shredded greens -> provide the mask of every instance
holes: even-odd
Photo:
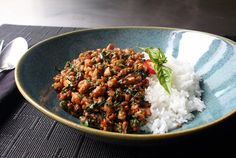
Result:
[[[168,67],[163,64],[167,63],[167,59],[163,51],[159,48],[148,47],[146,48],[139,48],[148,54],[151,61],[153,62],[154,66],[155,67],[153,67],[156,73],[156,75],[159,81],[162,86],[170,96],[171,90],[172,80],[173,74],[172,70]]]

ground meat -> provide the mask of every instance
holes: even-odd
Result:
[[[81,124],[91,127],[103,130],[124,133],[135,133],[140,131],[140,127],[146,123],[146,118],[151,115],[150,108],[150,104],[144,100],[145,88],[148,88],[148,80],[145,78],[149,75],[144,64],[143,54],[139,52],[136,52],[132,49],[127,49],[115,48],[113,44],[108,44],[107,48],[85,51],[87,52],[80,53],[79,58],[73,60],[69,62],[67,62],[63,70],[53,78],[54,82],[52,86],[58,93],[58,97],[60,101],[60,105],[67,111],[80,119]]]

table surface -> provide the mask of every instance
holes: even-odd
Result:
[[[12,92],[0,105],[0,157],[6,158],[25,157],[62,157],[60,158],[83,157],[105,158],[114,157],[144,157],[156,154],[168,156],[187,156],[189,152],[194,154],[196,156],[201,156],[204,152],[221,154],[223,153],[227,155],[234,153],[234,149],[231,148],[236,138],[235,134],[236,130],[235,126],[236,122],[236,114],[213,127],[196,134],[192,135],[170,142],[165,142],[161,144],[146,146],[136,146],[132,145],[126,146],[123,145],[107,144],[103,142],[91,139],[79,131],[66,126],[49,118],[41,113],[23,99],[16,87]],[[53,27],[33,26],[6,25],[2,25],[0,28],[0,40],[3,39],[7,42],[18,36],[25,37],[30,46],[46,38],[59,34],[78,29],[78,28]]]
[[[152,0],[62,0],[6,0],[1,2],[0,9],[0,24],[40,25],[41,27],[5,25],[0,26],[0,38],[5,40],[6,43],[18,35],[24,36],[31,45],[45,38],[61,33],[70,31],[80,27],[85,27],[90,28],[99,27],[129,25],[161,26],[191,29],[208,32],[220,35],[235,36],[236,26],[236,12],[235,8],[236,4],[235,0]],[[188,138],[179,142],[168,144],[145,147],[123,146],[107,144],[93,140],[84,136],[84,134],[54,121],[41,114],[26,102],[21,96],[16,89],[13,93],[14,98],[4,104],[8,106],[4,114],[4,119],[0,119],[0,157],[144,157],[150,154],[166,154],[166,156],[187,156],[183,149],[189,151],[196,156],[201,156],[203,152],[220,153],[228,154],[235,152],[230,148],[232,143],[234,143],[236,138],[234,133],[236,132],[235,124],[236,117],[235,115],[224,122],[204,132],[200,135]],[[59,26],[57,27],[45,27],[43,26]],[[39,32],[42,36],[37,36]],[[1,108],[0,113],[4,112]]]
[[[117,1],[113,0],[40,0],[2,0],[0,7],[0,24],[13,24],[34,25],[53,26],[86,27],[90,28],[95,27],[113,26],[122,25],[145,25],[174,27],[198,30],[218,34],[235,34],[236,26],[236,12],[235,8],[236,4],[236,0],[158,0],[121,0]]]

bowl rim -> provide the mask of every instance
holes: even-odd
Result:
[[[223,116],[215,120],[205,124],[195,127],[187,129],[184,129],[180,131],[176,131],[168,133],[158,134],[126,134],[113,132],[105,131],[84,126],[69,120],[60,116],[45,108],[34,100],[26,91],[22,84],[20,80],[20,67],[22,60],[22,59],[26,58],[28,53],[32,50],[38,47],[42,44],[48,41],[63,37],[64,36],[71,35],[77,33],[84,32],[88,32],[101,30],[128,29],[154,29],[163,30],[184,31],[193,32],[207,34],[207,35],[215,37],[232,44],[236,45],[236,42],[224,37],[210,33],[206,32],[188,29],[184,29],[171,27],[147,26],[117,26],[115,27],[99,27],[90,29],[84,28],[80,30],[71,31],[48,38],[37,43],[27,50],[25,54],[22,57],[17,64],[15,71],[15,79],[16,85],[18,89],[25,99],[34,107],[47,116],[63,124],[76,129],[85,133],[98,136],[118,139],[127,140],[158,140],[170,138],[187,135],[195,133],[212,126],[217,124],[221,122],[232,115],[236,114],[236,109],[235,109]]]

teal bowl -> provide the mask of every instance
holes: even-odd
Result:
[[[118,27],[114,28],[107,28],[91,29],[72,32],[53,37],[43,41],[33,46],[21,59],[16,68],[15,74],[16,82],[18,88],[22,94],[33,106],[46,115],[62,123],[78,130],[93,137],[109,142],[113,142],[134,143],[138,141],[149,142],[157,142],[182,136],[193,134],[220,122],[236,112],[236,43],[228,39],[215,35],[197,31],[173,28],[151,27]],[[202,99],[206,105],[206,109],[202,112],[197,114],[195,119],[183,125],[182,127],[164,134],[123,134],[103,131],[79,125],[79,120],[62,110],[57,99],[56,93],[51,87],[53,80],[53,76],[57,73],[56,68],[63,68],[66,61],[78,57],[78,53],[86,50],[105,47],[109,43],[114,43],[117,47],[126,48],[133,48],[138,50],[138,47],[159,47],[163,49],[165,53],[171,55],[176,58],[187,61],[193,66],[196,73],[201,76],[202,80],[201,87],[204,91],[202,95]]]

